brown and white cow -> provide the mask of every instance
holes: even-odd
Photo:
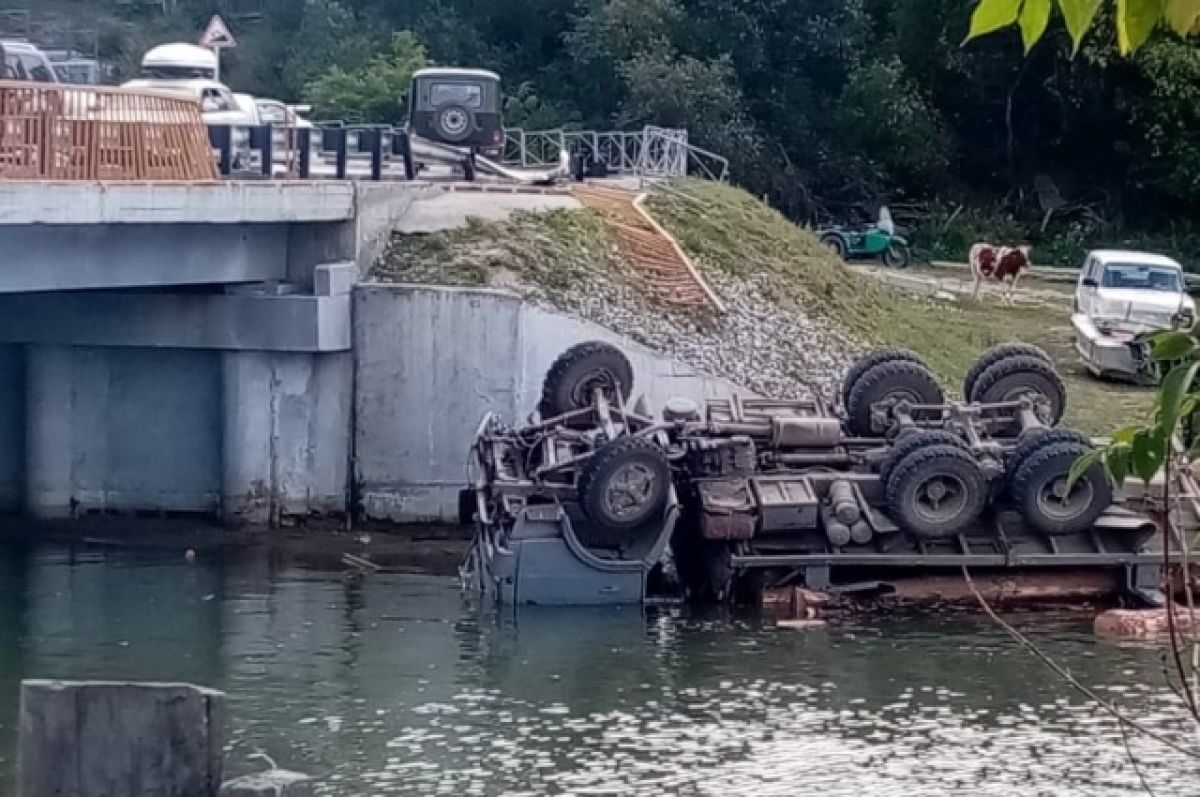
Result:
[[[969,261],[974,280],[973,299],[977,299],[984,281],[1007,285],[1002,296],[1002,302],[1010,303],[1012,294],[1021,276],[1030,266],[1030,246],[1009,247],[992,245],[985,243],[976,243],[970,248]]]

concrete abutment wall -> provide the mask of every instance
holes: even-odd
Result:
[[[399,522],[456,522],[458,493],[467,483],[467,456],[480,419],[491,410],[510,423],[524,419],[535,407],[541,395],[542,379],[554,359],[572,344],[602,339],[618,346],[628,355],[635,372],[634,394],[644,394],[655,408],[672,396],[687,396],[699,401],[749,392],[658,354],[605,327],[536,307],[504,291],[407,285],[360,285],[354,293],[354,347],[357,366],[355,400],[355,477],[360,493],[360,513],[368,520]]]

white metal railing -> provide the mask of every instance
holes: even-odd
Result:
[[[663,178],[680,177],[691,174],[722,181],[728,178],[728,159],[690,144],[686,130],[647,126],[638,131],[545,130],[529,131],[519,128],[506,129],[503,160],[506,164],[524,167],[545,167],[557,164],[561,150],[605,163],[610,173]]]

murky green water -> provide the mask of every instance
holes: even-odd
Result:
[[[260,768],[256,751],[321,778],[321,794],[576,795],[737,795],[1050,794],[1108,795],[1144,793],[1115,721],[1095,710],[984,619],[873,619],[827,630],[781,631],[740,620],[698,617],[678,610],[545,610],[483,615],[463,603],[453,579],[378,573],[360,581],[283,564],[259,551],[206,555],[189,564],[176,552],[157,554],[44,547],[0,552],[0,770],[11,783],[18,679],[25,677],[92,677],[191,681],[224,689],[230,694],[230,764],[235,773]],[[1076,676],[1160,731],[1183,733],[1157,649],[1096,641],[1087,618],[1052,621],[1024,616],[1016,620]],[[1128,743],[1156,794],[1200,793],[1199,763],[1135,735]]]

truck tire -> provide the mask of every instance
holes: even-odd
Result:
[[[910,350],[897,348],[878,348],[870,351],[856,359],[849,368],[842,382],[841,395],[842,407],[847,406],[850,393],[858,379],[869,369],[884,362],[896,360],[904,360],[918,363],[924,366],[924,362],[920,356]]]
[[[855,382],[846,403],[847,425],[852,434],[864,437],[879,437],[885,434],[887,430],[873,428],[871,420],[872,406],[882,403],[893,403],[903,400],[918,404],[940,404],[944,402],[944,394],[935,377],[922,363],[909,360],[890,360],[878,364],[865,371]]]
[[[638,437],[620,437],[603,446],[581,467],[577,485],[579,503],[589,520],[605,531],[616,532],[631,531],[661,515],[667,502],[671,487],[671,471],[665,452],[650,439]]]
[[[952,537],[964,531],[977,520],[987,505],[989,494],[987,481],[978,463],[968,451],[953,445],[933,445],[911,453],[893,469],[886,486],[886,500],[890,516],[900,527],[917,537],[933,539]]]
[[[897,465],[910,454],[923,448],[934,445],[950,445],[969,450],[966,441],[955,433],[944,430],[919,430],[903,436],[897,440],[882,463],[880,469],[880,480],[885,486],[891,474]]]
[[[1015,356],[1030,356],[1039,358],[1048,363],[1053,363],[1048,354],[1039,347],[1029,344],[1014,342],[999,345],[986,350],[973,362],[964,379],[962,395],[965,401],[970,402],[975,400],[973,396],[977,380],[982,373],[1000,360]]]
[[[1055,426],[1061,421],[1066,407],[1066,390],[1062,379],[1051,364],[1039,358],[1026,355],[1018,355],[999,360],[980,374],[974,385],[973,402],[986,403],[1009,401],[1025,396],[1040,399],[1037,415],[1047,426]]]
[[[1066,484],[1070,469],[1078,459],[1089,451],[1088,447],[1071,440],[1038,447],[1018,465],[1011,486],[1014,504],[1022,517],[1030,526],[1050,536],[1060,536],[1088,531],[1113,501],[1112,488],[1102,465],[1097,462],[1084,472],[1068,492]]]
[[[539,409],[543,418],[549,418],[591,406],[595,389],[600,388],[611,401],[615,401],[618,393],[623,401],[628,400],[632,392],[633,380],[633,369],[625,355],[613,345],[596,341],[590,341],[578,344],[568,349],[555,360],[546,374]]]
[[[1071,429],[1043,427],[1026,430],[1018,438],[1016,445],[1007,456],[1006,481],[1011,485],[1018,466],[1030,455],[1039,448],[1057,443],[1070,442],[1085,446],[1090,450],[1092,446],[1090,438],[1080,432]]]

